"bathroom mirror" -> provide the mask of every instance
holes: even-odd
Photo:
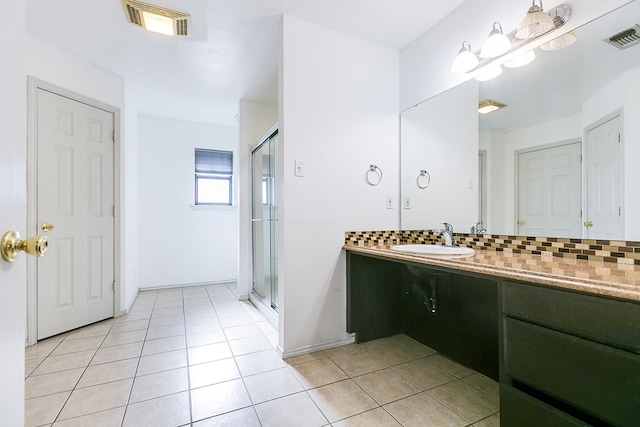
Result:
[[[575,30],[577,42],[561,50],[551,51],[535,49],[536,61],[521,68],[505,68],[501,76],[486,82],[468,81],[403,112],[401,116],[401,229],[437,229],[443,221],[452,222],[457,232],[470,232],[471,225],[481,219],[489,234],[498,234],[632,240],[640,240],[640,228],[632,219],[640,217],[640,202],[633,184],[640,182],[640,84],[640,44],[622,50],[606,42],[612,36],[640,24],[640,2],[634,1]],[[618,164],[611,168],[608,162],[579,164],[583,157],[596,158],[586,147],[595,140],[595,130],[615,119],[621,136]],[[607,212],[614,223],[603,232],[583,225],[590,220],[598,225],[608,218],[598,217],[596,209],[588,200],[596,200],[596,189],[607,184],[614,190],[603,191],[606,198],[619,191],[619,200],[608,200]],[[524,165],[536,164],[539,155],[550,156],[545,162],[555,165],[564,157],[575,159],[572,173],[537,172],[529,176]],[[535,224],[530,211],[562,216],[564,212],[571,212],[570,226],[548,227],[548,220]],[[508,107],[485,115],[477,114],[478,101],[486,99],[498,101]],[[423,189],[418,188],[416,179],[422,169],[430,173],[430,185]],[[603,172],[609,166],[609,179]],[[619,182],[612,178],[619,171]]]

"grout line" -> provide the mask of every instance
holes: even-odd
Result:
[[[483,394],[495,399],[485,391],[480,389],[472,384],[468,383],[463,379],[468,377],[459,377],[448,370],[438,365],[428,358],[434,354],[423,356],[413,351],[410,346],[407,346],[400,342],[395,340],[391,337],[393,341],[386,344],[398,345],[412,355],[412,358],[398,363],[387,363],[379,356],[377,356],[370,352],[370,348],[366,346],[356,347],[356,353],[361,354],[360,349],[375,360],[381,362],[384,366],[382,368],[356,375],[350,375],[333,359],[339,354],[345,355],[350,353],[339,352],[335,353],[332,357],[328,351],[320,350],[322,357],[318,359],[313,359],[305,362],[292,365],[285,361],[286,365],[284,368],[278,368],[270,369],[249,375],[244,375],[240,369],[237,358],[243,356],[250,354],[254,354],[266,350],[253,351],[249,353],[240,355],[235,355],[231,350],[231,357],[240,376],[236,379],[225,381],[226,382],[230,381],[241,380],[245,391],[249,397],[250,405],[245,406],[224,413],[233,412],[250,407],[252,407],[253,413],[258,421],[263,424],[261,419],[257,410],[257,405],[249,392],[245,378],[273,371],[279,369],[285,369],[295,377],[298,384],[302,387],[301,391],[284,395],[258,403],[260,404],[274,401],[301,393],[305,393],[307,397],[311,400],[317,409],[328,422],[328,418],[320,408],[311,395],[309,391],[337,383],[341,381],[351,381],[370,398],[372,399],[376,406],[356,414],[351,415],[346,418],[351,418],[375,409],[382,408],[391,418],[396,419],[393,415],[386,410],[384,406],[422,393],[430,396],[428,393],[408,378],[394,370],[394,367],[424,359],[435,366],[443,370],[452,374],[456,377],[453,381],[462,381],[477,390]],[[383,405],[377,402],[370,393],[369,393],[354,379],[373,373],[383,371],[389,369],[416,387],[418,391],[386,403]],[[294,367],[300,365],[317,361],[326,358],[340,370],[347,378],[334,381],[307,389],[299,378],[293,372]],[[193,415],[193,403],[191,397],[192,392],[190,371],[191,366],[189,352],[189,346],[187,340],[187,311],[184,304],[185,301],[183,293],[182,298],[182,313],[185,345],[184,349],[179,350],[185,350],[187,382],[188,389],[186,390],[189,394],[188,398],[189,402],[188,409],[190,424],[201,420],[194,420]],[[246,314],[251,318],[251,322],[246,324],[238,325],[223,326],[220,316],[219,311],[221,307],[226,305],[228,301],[213,303],[217,296],[212,294],[207,287],[204,287],[209,301],[213,310],[215,318],[219,325],[225,339],[224,343],[229,347],[229,339],[228,330],[233,328],[251,325],[257,326],[258,320],[252,316],[247,312]],[[142,354],[146,343],[154,340],[148,338],[149,328],[151,328],[151,321],[154,317],[149,317],[141,350],[137,357],[137,364],[133,378],[132,383],[122,417],[121,424],[124,423],[131,401],[132,392],[137,378],[142,375],[138,375],[142,357],[144,357]],[[114,321],[111,325],[101,344],[95,352],[88,364],[84,369],[78,380],[56,416],[56,420],[66,405],[71,395],[77,388],[79,382],[94,359],[98,351],[103,348],[102,345],[107,338],[112,332],[115,325],[123,323]],[[147,292],[155,292],[152,305],[150,316],[153,316],[154,307],[160,296],[162,291],[144,291]],[[67,337],[66,337],[58,343],[40,363],[43,363],[51,354]],[[254,338],[260,336],[267,337],[264,331],[260,328],[260,335],[238,338],[236,339]],[[180,391],[164,396],[156,397],[144,400],[145,401],[153,400],[162,397],[183,393],[185,391]],[[173,368],[171,369],[164,369],[158,372],[162,372],[179,369]],[[214,418],[224,414],[216,414],[215,416],[203,418],[205,419]],[[232,296],[234,292],[226,285],[225,286]],[[455,410],[446,407],[457,415],[460,416]],[[91,413],[92,414],[107,411],[107,409]],[[227,296],[225,291],[224,295],[220,295],[223,299]],[[164,351],[152,355],[156,355],[168,352]],[[485,417],[488,418],[495,415],[495,413]],[[157,339],[172,338],[170,337],[162,337]],[[145,297],[145,307],[147,304],[147,300]],[[108,410],[115,409],[110,407]],[[176,350],[167,350],[171,352]],[[142,319],[133,319],[136,320],[144,320]],[[374,343],[373,347],[377,346]],[[445,384],[440,384],[438,387]],[[435,354],[440,354],[436,352]],[[27,378],[31,376],[30,374]],[[111,363],[113,362],[104,362]]]

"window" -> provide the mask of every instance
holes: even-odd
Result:
[[[232,187],[233,163],[233,153],[228,151],[224,151],[200,149],[195,149],[195,205],[232,205],[233,196]]]

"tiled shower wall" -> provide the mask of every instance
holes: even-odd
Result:
[[[563,257],[567,258],[640,265],[640,242],[632,241],[619,241],[564,238],[512,236],[504,235],[476,234],[454,233],[454,244],[473,248],[477,250],[489,250],[547,256]],[[396,230],[394,231],[353,231],[345,233],[345,245],[351,245],[365,247],[404,244],[437,244],[442,243],[442,239],[431,230]]]

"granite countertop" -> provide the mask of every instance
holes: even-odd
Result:
[[[588,261],[549,256],[522,254],[489,250],[477,250],[472,257],[455,257],[429,256],[393,251],[390,245],[365,247],[345,244],[344,249],[348,251],[401,261],[405,261],[475,273],[484,274],[502,278],[516,280],[618,298],[640,302],[640,266],[598,261]]]

